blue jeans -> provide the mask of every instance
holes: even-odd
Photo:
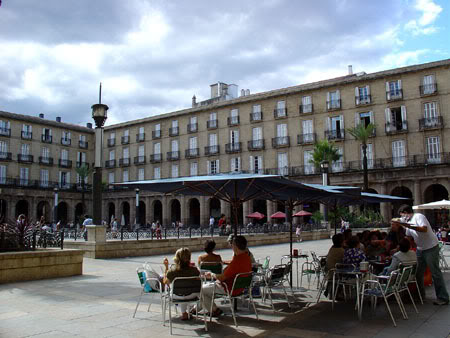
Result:
[[[418,262],[416,278],[419,286],[419,289],[423,297],[425,296],[424,281],[424,274],[427,266],[429,267],[432,275],[432,280],[434,285],[436,296],[439,300],[449,301],[449,295],[447,291],[444,279],[441,271],[439,267],[439,244],[434,247],[426,250],[417,250],[417,258]]]

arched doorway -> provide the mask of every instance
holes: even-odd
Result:
[[[154,221],[158,221],[161,223],[162,223],[163,209],[162,202],[158,200],[155,200],[153,203],[153,207]]]
[[[20,214],[24,214],[28,219],[29,215],[29,209],[28,211],[29,206],[28,202],[25,200],[19,200],[16,205],[16,213],[15,217],[17,220],[17,218]]]
[[[45,201],[40,201],[37,205],[36,214],[37,218],[36,221],[39,221],[41,218],[43,216],[46,222],[50,221],[51,219],[51,208],[49,202]]]
[[[81,203],[79,203],[75,206],[74,221],[75,226],[76,224],[81,225],[83,221],[83,215],[84,217],[83,210],[84,212],[83,204]]]
[[[443,185],[439,184],[432,184],[425,189],[424,194],[424,203],[428,203],[436,201],[440,201],[444,199],[449,200],[449,194],[447,190]],[[433,228],[439,228],[447,224],[447,223],[450,218],[449,214],[449,210],[426,210],[425,214]]]
[[[255,223],[262,223],[260,224],[267,222],[267,220],[270,215],[267,215],[267,202],[266,200],[256,199],[254,200],[253,201],[253,212],[259,212],[265,215],[265,218],[262,219],[258,221],[252,221]]]
[[[146,217],[146,207],[145,202],[141,201],[139,201],[138,212],[140,225],[143,226],[145,226],[147,222]]]
[[[180,203],[177,199],[173,199],[170,203],[170,222],[173,223],[177,221],[180,221],[181,217],[181,207]]]
[[[8,212],[7,203],[5,200],[1,199],[0,199],[0,221],[4,220],[8,220],[8,215],[7,210]]]
[[[119,218],[118,220],[118,215],[116,215],[115,208],[115,204],[113,202],[109,202],[107,206],[108,218],[108,222],[112,223],[111,222],[112,218],[117,218],[118,225],[120,222]]]
[[[189,207],[189,226],[191,226],[196,227],[200,225],[200,202],[195,198],[191,198],[188,203]]]
[[[216,198],[212,198],[210,199],[209,200],[209,217],[212,216],[217,220],[220,216],[221,213],[220,200]]]
[[[120,221],[120,224],[123,226],[129,226],[130,224],[130,204],[126,201],[122,203],[122,213]]]
[[[57,213],[57,221],[61,221],[61,225],[63,226],[67,223],[68,219],[68,206],[66,202],[61,202],[58,204]]]
[[[396,187],[391,191],[391,195],[395,196],[408,198],[411,199],[410,201],[406,201],[396,202],[391,203],[392,207],[392,215],[395,217],[399,217],[398,210],[401,206],[405,204],[412,205],[412,199],[413,196],[411,190],[404,186],[398,186],[400,187]]]

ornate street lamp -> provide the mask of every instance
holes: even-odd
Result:
[[[102,225],[102,160],[103,138],[103,127],[107,118],[107,110],[110,108],[106,105],[101,103],[101,82],[100,84],[99,99],[99,103],[92,105],[92,117],[95,122],[95,158],[93,180],[93,210],[92,214],[93,216],[93,223],[96,225]]]
[[[320,163],[320,164],[322,175],[322,185],[327,186],[328,184],[328,178],[329,162],[325,160]]]
[[[56,224],[57,224],[58,220],[58,189],[56,186],[54,189],[54,206],[53,219],[53,223]]]
[[[139,189],[137,188],[135,189],[136,197],[136,207],[135,211],[136,217],[136,227],[139,227],[140,223],[139,206]]]

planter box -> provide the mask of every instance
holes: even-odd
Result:
[[[43,250],[0,253],[0,284],[33,280],[73,276],[82,274],[83,250],[41,249]]]

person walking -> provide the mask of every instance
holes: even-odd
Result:
[[[213,237],[214,229],[215,220],[213,216],[211,214],[209,222],[209,228],[211,236],[212,237]]]
[[[406,236],[412,236],[417,244],[417,259],[418,263],[416,276],[419,288],[419,290],[424,298],[425,297],[424,278],[424,274],[427,267],[429,267],[432,275],[432,279],[434,286],[437,299],[433,303],[436,305],[449,305],[449,296],[443,276],[439,266],[439,243],[437,237],[433,232],[429,222],[423,214],[417,213],[414,214],[411,206],[405,205],[398,210],[403,219],[406,223],[399,223],[406,228]]]

